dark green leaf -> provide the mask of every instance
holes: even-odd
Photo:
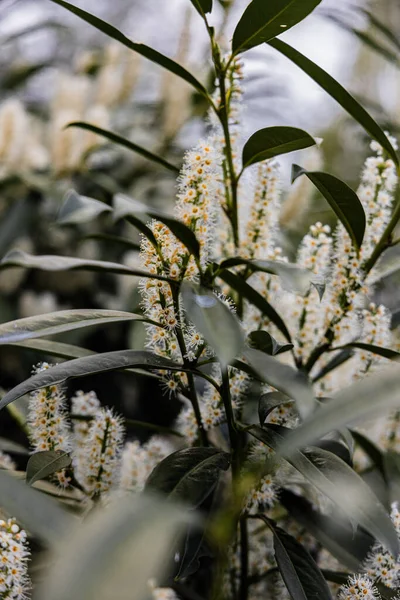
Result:
[[[69,190],[65,195],[57,219],[57,224],[64,225],[77,224],[90,222],[103,213],[112,211],[111,207],[104,203],[98,200],[80,195],[73,190]]]
[[[205,540],[204,531],[199,529],[194,530],[190,527],[186,537],[181,560],[178,571],[174,579],[176,581],[178,581],[196,573],[200,567],[200,558],[205,557],[212,558],[212,554],[206,544]]]
[[[151,473],[146,483],[146,489],[166,494],[172,500],[180,500],[194,508],[198,507],[210,494],[214,489],[218,481],[221,471],[226,471],[230,465],[230,455],[213,448],[186,448],[173,453],[160,462]]]
[[[161,157],[136,144],[135,143],[112,132],[98,127],[92,124],[79,121],[68,123],[67,128],[75,127],[90,131],[105,138],[138,154],[150,160],[151,161],[161,165],[167,169],[175,173],[179,173],[179,168],[173,165]]]
[[[79,358],[96,354],[95,352],[76,346],[59,342],[39,339],[29,339],[18,342],[10,343],[11,346],[24,348],[52,356],[68,359]]]
[[[266,160],[276,156],[307,148],[316,144],[315,140],[307,133],[300,129],[291,127],[275,126],[262,129],[253,134],[245,144],[242,155],[243,169],[258,162]]]
[[[384,456],[380,449],[368,438],[364,435],[357,431],[351,430],[350,432],[358,446],[359,446],[372,461],[373,463],[378,469],[382,474],[385,479],[386,475],[384,465]]]
[[[387,26],[381,21],[379,19],[373,12],[369,11],[362,7],[358,8],[369,20],[372,26],[373,26],[379,31],[400,51],[400,40],[394,32]]]
[[[400,500],[400,456],[397,452],[389,451],[383,455],[384,469],[384,478],[388,485],[389,491],[390,503],[394,502],[398,503]]]
[[[121,219],[125,219],[140,231],[150,242],[158,253],[160,250],[157,241],[151,229],[141,219],[147,215],[147,207],[140,203],[122,194],[116,194],[113,200],[114,220],[117,221]],[[140,214],[142,218],[137,215]]]
[[[330,452],[317,447],[311,447],[301,451],[297,450],[285,456],[289,463],[316,487],[342,509],[352,523],[361,525],[376,538],[396,556],[399,552],[399,541],[391,520],[384,507],[366,483],[342,460]],[[285,447],[285,440],[290,438],[291,430],[278,426],[267,425],[262,428],[255,425],[248,429],[249,433],[262,441],[282,455]],[[322,410],[316,413],[320,414]]]
[[[241,277],[227,270],[223,270],[219,275],[232,289],[236,291],[252,304],[258,308],[264,316],[267,316],[270,321],[273,322],[289,342],[291,344],[291,336],[283,320],[277,312],[267,300],[257,291],[252,287]]]
[[[321,302],[325,293],[326,288],[326,284],[324,281],[320,281],[314,280],[315,281],[311,281],[311,286],[312,286],[317,290],[319,297],[319,298]]]
[[[95,325],[103,325],[109,323],[129,321],[133,320],[142,321],[147,321],[143,316],[121,311],[90,309],[75,309],[61,311],[20,319],[5,323],[0,324],[0,345],[20,342],[24,340],[43,337]]]
[[[268,416],[274,409],[278,407],[292,402],[292,400],[286,395],[280,392],[271,392],[261,395],[258,406],[258,410],[260,425],[264,425],[265,421]]]
[[[103,353],[76,359],[52,366],[52,368],[34,375],[14,388],[4,395],[0,402],[0,410],[18,398],[26,394],[41,388],[62,383],[68,379],[83,377],[99,373],[123,369],[133,368],[154,369],[165,369],[175,371],[184,371],[183,366],[147,351],[127,350],[118,351]]]
[[[321,0],[253,0],[247,7],[238,24],[233,35],[232,48],[234,54],[244,51],[268,41],[286,31],[301,21],[306,17],[320,4]]]
[[[338,218],[344,226],[358,251],[361,246],[365,232],[366,220],[364,209],[357,195],[347,184],[335,177],[327,173],[319,172],[310,172],[305,170],[297,165],[293,165],[292,178],[292,182],[302,175],[306,175],[326,199]]]
[[[340,441],[333,439],[323,439],[315,442],[315,446],[327,451],[337,456],[347,464],[352,467],[352,459],[349,448],[345,444]]]
[[[353,348],[363,350],[383,357],[392,360],[400,360],[400,353],[391,349],[379,346],[373,344],[369,344],[360,342],[353,342],[339,348],[339,349],[346,348]]]
[[[12,267],[20,266],[20,267],[37,269],[47,271],[55,271],[76,270],[99,271],[123,275],[131,275],[148,278],[169,281],[167,277],[131,268],[122,264],[110,262],[53,255],[48,255],[34,256],[19,250],[11,250],[0,262],[0,270]]]
[[[186,247],[190,252],[192,254],[198,259],[200,255],[200,245],[193,231],[183,223],[167,215],[165,215],[159,212],[147,211],[149,216],[161,222],[168,227],[171,231]]]
[[[280,354],[289,351],[293,349],[293,344],[281,344],[276,341],[267,331],[258,330],[250,333],[248,337],[248,342],[251,347],[259,350],[267,354],[272,356]]]
[[[193,322],[197,329],[208,343],[215,351],[217,356],[222,363],[226,365],[234,358],[239,355],[244,345],[244,335],[240,324],[237,318],[231,311],[226,304],[219,299],[214,293],[209,290],[196,285],[184,282],[181,289],[183,305],[189,320]]]
[[[143,56],[153,62],[163,67],[186,81],[196,89],[199,93],[208,98],[207,92],[203,85],[198,80],[179,64],[146,45],[133,42],[112,25],[89,13],[63,0],[50,0],[73,13],[111,38],[119,42],[133,51]]]
[[[313,391],[306,376],[302,372],[298,371],[287,365],[286,365],[258,350],[251,349],[247,349],[244,354],[247,361],[252,369],[256,371],[262,380],[278,390],[296,402],[297,408],[300,414],[303,418],[307,417],[313,410],[315,406]]]
[[[320,282],[310,270],[300,267],[296,264],[269,260],[249,260],[239,257],[235,257],[223,261],[220,265],[220,269],[228,269],[235,266],[246,265],[251,272],[263,272],[278,276],[280,277],[283,287],[289,291],[297,293],[303,296],[309,291],[311,285],[316,281]]]
[[[98,233],[94,233],[92,234],[88,234],[82,237],[82,241],[91,239],[102,242],[105,242],[105,244],[118,244],[126,247],[133,250],[138,251],[140,250],[140,245],[132,241],[128,238],[110,234]]]
[[[26,480],[27,484],[31,485],[37,481],[45,478],[56,473],[61,470],[70,466],[72,461],[68,454],[59,450],[54,451],[49,451],[37,452],[32,455],[27,463],[26,472]]]
[[[274,533],[274,545],[275,557],[278,567],[292,600],[331,600],[332,597],[328,586],[320,570],[314,560],[306,549],[293,537],[265,517],[262,517]]]
[[[212,7],[213,1],[211,0],[191,0],[191,1],[193,5],[199,13],[200,15],[204,17],[204,15],[211,12],[212,11]]]
[[[279,497],[280,501],[294,519],[312,535],[325,548],[342,564],[348,568],[353,572],[358,572],[360,563],[365,560],[373,543],[373,538],[359,530],[354,535],[350,526],[342,519],[334,518],[330,515],[326,515],[316,510],[313,506],[307,499],[288,490],[281,490]]]
[[[59,503],[49,498],[35,489],[33,489],[24,482],[19,481],[5,471],[0,470],[0,505],[5,512],[13,516],[31,533],[47,544],[57,546],[63,538],[71,529],[77,521],[67,512],[60,507]]]
[[[397,154],[382,129],[360,104],[332,77],[329,74],[299,52],[281,40],[275,40],[268,42],[268,44],[286,56],[306,73],[333,98],[365,129],[367,133],[381,145],[388,153],[397,166],[399,166],[399,162]]]
[[[341,351],[322,368],[315,377],[312,378],[313,383],[317,382],[330,372],[344,363],[352,357],[354,353],[351,349],[347,349]]]

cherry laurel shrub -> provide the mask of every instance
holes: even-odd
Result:
[[[31,597],[46,600],[220,598],[239,600],[266,598],[365,600],[395,598],[400,586],[398,484],[400,433],[398,351],[388,309],[373,302],[374,286],[383,273],[379,262],[386,249],[398,242],[392,236],[400,216],[400,206],[395,200],[399,169],[396,143],[332,77],[276,36],[310,15],[321,0],[252,0],[236,26],[230,51],[222,51],[209,20],[213,0],[191,0],[209,35],[216,90],[211,94],[188,70],[149,47],[132,42],[111,25],[62,0],[52,0],[138,54],[154,62],[193,87],[208,102],[208,135],[184,156],[177,183],[177,195],[173,215],[153,211],[126,196],[116,194],[110,210],[116,220],[125,219],[138,228],[142,237],[138,269],[110,262],[11,252],[1,262],[2,269],[16,266],[50,271],[84,269],[139,276],[140,313],[85,309],[53,312],[0,325],[0,343],[26,346],[66,360],[57,364],[39,363],[30,378],[3,395],[1,409],[28,395],[27,414],[21,423],[31,442],[24,483],[6,446],[0,454],[0,598],[20,600]],[[244,142],[242,131],[243,79],[241,54],[264,42],[288,57],[325,89],[371,135],[371,154],[364,164],[357,193],[333,175],[293,165],[293,179],[308,178],[322,194],[339,220],[334,229],[317,221],[300,242],[294,263],[289,260],[280,246],[281,181],[279,155],[316,146],[316,139],[298,128],[280,126],[261,129]],[[158,380],[166,399],[177,395],[182,408],[172,429],[161,428],[144,443],[126,438],[124,417],[101,404],[95,392],[78,392],[67,398],[65,380],[117,370],[139,370]],[[145,350],[122,350],[97,354],[85,349],[41,338],[89,325],[141,320],[147,329]],[[76,195],[63,210],[72,222],[93,218],[103,210],[97,200]],[[83,121],[77,125],[121,144],[128,141]],[[147,152],[146,157],[174,170],[164,159]]]

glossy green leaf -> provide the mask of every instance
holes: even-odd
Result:
[[[354,534],[352,528],[346,523],[344,519],[335,518],[318,511],[306,498],[293,493],[289,490],[281,490],[280,495],[280,501],[292,517],[298,522],[301,527],[305,529],[342,564],[353,572],[358,572],[360,563],[365,560],[373,542],[373,538],[359,530]]]
[[[373,492],[357,473],[342,460],[330,452],[318,447],[311,447],[302,451],[296,450],[289,455],[285,455],[288,462],[316,487],[342,509],[354,525],[359,524],[375,537],[396,556],[399,551],[399,540],[390,518],[385,509]],[[262,428],[254,425],[247,431],[279,453],[284,447],[284,442],[291,430],[282,427],[269,425]]]
[[[131,268],[122,264],[111,262],[53,255],[46,255],[34,256],[19,250],[11,250],[0,262],[0,270],[12,267],[20,267],[36,269],[47,271],[62,271],[75,270],[100,271],[123,275],[130,275],[168,281],[166,277]]]
[[[274,39],[267,43],[288,58],[307,74],[347,111],[365,130],[368,134],[380,144],[387,152],[398,167],[399,161],[395,150],[381,128],[362,106],[338,82],[325,71],[292,47],[281,40]]]
[[[246,9],[238,23],[234,32],[232,44],[232,49],[235,55],[260,44],[269,41],[294,26],[305,18],[320,4],[321,0],[267,0],[253,0]]]
[[[309,134],[302,130],[294,127],[275,126],[262,129],[253,134],[246,143],[243,149],[242,157],[243,169],[258,162],[272,158],[276,156],[307,148],[316,144],[315,140]]]
[[[145,600],[151,595],[150,580],[165,581],[171,558],[171,549],[190,523],[197,521],[195,515],[179,505],[175,506],[142,494],[119,498],[118,501],[110,502],[107,508],[98,509],[76,527],[66,539],[58,540],[58,547],[53,556],[53,563],[49,573],[37,587],[37,596],[42,600],[109,600],[113,598],[120,600]]]
[[[330,432],[367,420],[375,415],[380,415],[393,409],[400,407],[399,389],[400,385],[400,374],[398,368],[394,367],[366,377],[334,395],[329,401],[316,412],[302,425],[291,433],[286,440],[282,450],[286,453],[290,453],[297,448],[305,446],[320,438]]]
[[[297,293],[303,296],[310,290],[310,286],[315,282],[321,283],[312,272],[293,263],[289,263],[269,260],[250,260],[239,257],[234,257],[223,261],[220,265],[220,269],[228,269],[232,267],[243,265],[247,266],[251,272],[263,272],[278,276],[280,277],[282,285],[288,291]]]
[[[222,471],[226,471],[230,465],[230,455],[213,448],[198,447],[200,448],[187,448],[174,452],[161,461],[151,473],[146,483],[147,490],[166,494],[172,500],[180,500],[194,508],[202,504],[214,489]]]
[[[63,0],[50,0],[54,3],[59,5],[73,13],[111,38],[119,42],[133,51],[143,56],[149,60],[159,65],[183,79],[195,88],[201,94],[208,98],[207,92],[203,85],[190,73],[180,65],[157,51],[143,44],[135,43],[128,38],[117,29],[110,24],[91,14],[86,11]]]
[[[282,333],[289,343],[291,343],[291,336],[282,318],[268,301],[256,290],[251,286],[241,277],[227,270],[223,270],[218,276],[233,289],[243,296],[248,301],[259,309],[263,315],[267,317]]]
[[[155,163],[159,164],[165,168],[177,174],[178,174],[180,169],[159,156],[123,137],[115,133],[96,126],[90,123],[79,121],[68,123],[67,128],[71,128],[74,127],[90,131],[134,152]]]
[[[292,402],[292,400],[286,395],[280,392],[269,392],[262,395],[259,400],[258,409],[258,413],[259,417],[260,425],[264,425],[266,419],[271,412],[275,409],[281,406]]]
[[[301,372],[286,365],[258,350],[251,349],[247,349],[244,353],[245,358],[253,370],[257,372],[264,382],[267,383],[296,402],[297,408],[301,416],[305,418],[313,411],[316,406],[312,388],[308,381],[307,377]]]
[[[24,340],[53,335],[90,326],[101,325],[118,322],[130,321],[134,320],[139,321],[148,321],[145,317],[131,313],[120,311],[92,309],[73,309],[54,312],[36,316],[23,318],[13,321],[0,324],[0,345],[20,342]]]
[[[293,165],[292,177],[292,181],[296,180],[299,176],[306,175],[311,182],[315,185],[328,202],[334,212],[347,231],[354,244],[357,251],[360,249],[364,236],[366,225],[366,219],[364,209],[357,195],[347,184],[335,177],[327,173],[319,172],[310,172],[305,170],[297,165]]]
[[[248,342],[251,347],[259,350],[269,355],[274,356],[289,351],[293,349],[293,344],[281,344],[274,339],[268,332],[262,330],[258,330],[250,333],[248,337]]]
[[[179,365],[168,359],[159,356],[147,351],[127,350],[122,350],[98,354],[76,359],[52,366],[52,368],[34,375],[14,388],[4,395],[0,402],[0,410],[21,396],[38,389],[61,383],[69,379],[83,377],[94,374],[117,370],[133,368],[148,369],[166,369],[174,371],[180,371],[185,370],[182,365]]]
[[[213,0],[190,0],[193,5],[202,17],[203,16],[212,11],[212,8]]]
[[[49,451],[37,452],[32,455],[27,463],[26,472],[26,483],[31,485],[37,481],[48,477],[70,466],[72,461],[69,455],[65,452],[58,450],[54,451]]]
[[[292,600],[331,600],[332,598],[329,588],[320,570],[312,557],[303,545],[285,531],[263,516],[262,518],[268,525],[273,532],[274,536],[274,548],[277,565]]]
[[[71,514],[62,509],[57,501],[53,500],[2,470],[0,470],[0,505],[5,512],[15,517],[22,526],[29,530],[30,533],[36,536],[46,544],[56,546],[71,529],[77,521]]]
[[[112,208],[105,203],[95,199],[80,195],[73,190],[69,190],[64,197],[63,203],[60,208],[57,219],[57,223],[60,225],[67,225],[85,223],[90,222],[105,212],[111,212]]]
[[[240,354],[244,346],[244,334],[241,326],[237,318],[223,301],[218,298],[214,293],[209,290],[196,285],[184,282],[181,289],[181,295],[184,309],[189,320],[193,322],[197,329],[208,343],[215,351],[217,356],[222,363],[226,365],[234,358]]]

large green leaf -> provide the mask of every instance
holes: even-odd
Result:
[[[37,269],[47,271],[55,271],[76,270],[99,271],[123,275],[129,275],[169,281],[167,277],[131,268],[121,264],[107,261],[103,261],[53,255],[46,255],[34,256],[19,250],[11,250],[0,262],[0,270],[12,267],[20,266],[20,267]]]
[[[183,306],[189,320],[193,322],[197,329],[208,343],[215,351],[217,356],[222,363],[226,365],[234,358],[239,355],[244,345],[244,334],[237,318],[224,302],[217,297],[213,292],[197,285],[184,282],[181,290]]]
[[[61,225],[69,225],[90,222],[103,213],[112,211],[111,207],[100,201],[89,197],[83,196],[73,190],[69,190],[64,197],[63,203],[60,208],[57,219],[57,223]]]
[[[346,110],[365,130],[368,134],[380,144],[388,153],[397,166],[399,166],[399,161],[396,152],[384,132],[376,122],[360,104],[338,82],[325,71],[292,47],[281,40],[274,39],[268,42],[270,46],[276,49],[292,61],[306,73]]]
[[[268,318],[282,333],[289,343],[291,343],[291,336],[282,318],[268,301],[256,290],[251,286],[241,277],[227,270],[223,270],[219,275],[232,289],[236,291],[244,298],[259,309],[263,315],[268,317]]]
[[[160,462],[151,473],[146,484],[146,489],[167,494],[171,500],[180,500],[193,507],[197,507],[203,503],[216,486],[222,470],[226,471],[230,465],[230,455],[213,448],[186,448],[173,453]]]
[[[6,471],[0,470],[0,507],[9,514],[13,516],[31,533],[47,544],[56,546],[77,522],[69,513],[60,508],[59,504],[53,500],[10,475]]]
[[[366,377],[337,393],[302,425],[291,433],[285,441],[282,451],[289,454],[297,448],[302,447],[316,440],[330,432],[362,421],[400,407],[399,389],[400,385],[400,374],[397,366]]]
[[[23,395],[41,388],[62,383],[68,379],[83,377],[94,374],[123,369],[135,368],[138,369],[157,369],[177,371],[185,370],[183,366],[147,351],[127,350],[122,350],[98,354],[81,358],[71,360],[54,366],[50,369],[41,372],[34,375],[14,388],[4,395],[0,402],[0,410]]]
[[[307,377],[301,372],[287,365],[283,364],[276,359],[267,355],[259,350],[250,349],[246,349],[244,355],[248,363],[254,371],[256,371],[262,380],[278,390],[296,402],[297,408],[301,416],[305,418],[312,413],[315,406],[315,402],[312,388],[308,381]]]
[[[374,539],[359,530],[354,534],[350,526],[342,519],[335,518],[318,511],[313,506],[307,499],[288,490],[281,490],[280,495],[280,501],[294,519],[313,536],[325,548],[342,564],[348,568],[353,572],[358,572],[360,564],[366,558]]]
[[[186,81],[204,96],[208,97],[207,91],[201,83],[190,73],[180,65],[157,51],[143,44],[135,43],[128,38],[117,29],[110,24],[91,14],[86,11],[75,6],[63,0],[50,0],[68,10],[96,28],[111,38],[119,42],[133,51],[168,70]]]
[[[9,344],[3,344],[5,345],[9,345],[35,351],[52,356],[68,359],[79,358],[96,354],[96,353],[90,350],[73,345],[64,343],[40,339],[29,339],[18,342],[13,342]]]
[[[264,516],[261,516],[262,520],[267,523],[274,535],[274,545],[275,557],[278,567],[292,600],[331,600],[332,598],[328,585],[314,560],[306,549],[297,540]]]
[[[280,261],[264,260],[250,260],[239,257],[234,257],[224,260],[220,265],[220,269],[228,269],[232,267],[243,265],[247,266],[250,272],[263,272],[278,276],[280,277],[283,287],[289,291],[297,293],[303,296],[309,291],[311,285],[316,283],[315,275],[308,269],[303,268],[293,263],[288,263]]]
[[[137,153],[151,161],[161,165],[176,174],[179,173],[179,168],[157,155],[127,139],[113,132],[101,128],[86,122],[76,121],[68,124],[67,127],[75,127],[90,131],[130,150]]]
[[[353,469],[337,456],[326,450],[316,447],[311,447],[302,451],[296,450],[286,457],[289,463],[316,487],[338,505],[351,521],[362,526],[375,537],[397,557],[399,550],[399,540],[390,518],[383,506],[369,487]],[[262,428],[255,425],[248,429],[248,432],[265,443],[277,452],[281,452],[286,436],[291,431],[283,427],[269,425]]]
[[[176,544],[177,538],[181,536],[188,524],[196,521],[195,515],[179,505],[172,505],[145,495],[130,495],[110,503],[106,508],[98,509],[87,519],[74,528],[66,540],[58,540],[58,547],[53,556],[52,568],[38,588],[38,596],[42,600],[109,600],[113,598],[120,600],[147,600],[151,595],[150,580],[165,581],[168,567],[173,558],[170,551]]]
[[[275,340],[275,338],[265,331],[261,330],[257,330],[250,333],[248,337],[248,342],[251,347],[259,350],[269,355],[274,356],[289,351],[293,349],[293,344],[281,344]]]
[[[360,249],[364,236],[366,224],[366,219],[363,207],[357,195],[349,186],[339,179],[327,173],[319,172],[309,172],[297,165],[293,165],[292,177],[292,181],[296,180],[299,176],[304,175],[312,182],[326,199],[338,218],[346,229],[354,244],[357,251]]]
[[[280,392],[267,392],[269,393],[262,394],[259,400],[258,409],[259,420],[261,426],[264,425],[266,419],[271,412],[275,409],[281,406],[292,402],[290,398],[287,395]]]
[[[92,309],[75,309],[54,312],[36,316],[24,318],[5,323],[0,324],[0,345],[20,342],[24,340],[47,336],[95,325],[103,325],[109,323],[129,321],[135,320],[140,321],[148,321],[145,317],[131,313],[120,311]]]
[[[27,463],[26,472],[26,480],[27,484],[31,485],[37,481],[46,478],[71,465],[71,458],[67,453],[59,450],[54,451],[49,451],[37,452],[32,455]]]
[[[268,41],[294,26],[306,17],[320,4],[321,0],[253,0],[248,6],[242,16],[236,28],[233,36],[232,47],[234,54],[244,51]]]
[[[203,18],[206,13],[210,13],[212,10],[213,0],[190,0],[193,5],[199,13]]]
[[[243,149],[242,156],[243,169],[258,162],[272,158],[276,156],[307,148],[316,144],[315,140],[306,132],[298,128],[281,126],[275,126],[262,129],[253,134],[246,143]]]

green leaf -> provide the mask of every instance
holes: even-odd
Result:
[[[189,320],[193,322],[197,329],[208,343],[215,351],[217,356],[222,363],[226,365],[234,358],[240,354],[244,346],[244,335],[240,324],[237,318],[231,311],[226,304],[219,299],[212,291],[196,285],[184,282],[181,289],[182,300],[185,311]]]
[[[90,131],[107,139],[136,153],[151,161],[161,165],[167,169],[177,174],[179,173],[180,169],[176,166],[170,163],[161,157],[127,139],[122,137],[115,133],[101,128],[89,123],[80,121],[76,121],[68,124],[66,128],[70,128],[74,127]]]
[[[11,440],[1,437],[0,438],[0,450],[7,452],[16,453],[25,455],[29,453],[28,449],[23,446],[20,444]]]
[[[251,349],[247,349],[244,354],[247,361],[251,368],[258,373],[262,380],[278,390],[296,402],[297,408],[300,414],[303,418],[307,417],[312,412],[315,407],[315,402],[312,388],[308,381],[307,377],[301,372],[286,365],[258,350]]]
[[[357,431],[351,430],[350,432],[358,446],[359,446],[372,461],[381,473],[385,479],[386,477],[384,462],[384,456],[380,449],[368,438],[364,435]]]
[[[359,572],[360,562],[364,561],[373,543],[373,539],[359,530],[354,535],[350,526],[343,520],[322,513],[315,509],[311,503],[305,498],[294,493],[289,490],[281,490],[280,495],[280,501],[292,517],[304,528],[325,548],[342,564],[348,568],[353,572]]]
[[[265,421],[268,416],[274,409],[278,407],[292,402],[292,400],[286,395],[280,392],[269,392],[262,395],[259,400],[258,409],[259,420],[261,426],[264,425]]]
[[[78,521],[64,510],[60,508],[60,504],[53,500],[10,475],[6,471],[0,470],[0,505],[3,510],[14,517],[31,533],[48,545],[58,545],[63,538]]]
[[[79,358],[96,354],[95,352],[76,346],[59,342],[39,339],[29,339],[18,342],[6,343],[3,345],[10,345],[14,347],[26,348],[26,349],[35,351],[52,356],[66,359]]]
[[[54,451],[49,451],[37,452],[32,455],[27,463],[26,472],[26,483],[31,485],[37,481],[45,478],[56,473],[61,470],[70,466],[72,461],[69,455],[65,452],[58,450]]]
[[[309,172],[297,165],[293,165],[292,176],[292,181],[296,180],[299,176],[304,175],[313,183],[325,198],[347,231],[352,240],[357,251],[360,249],[364,236],[366,224],[366,219],[364,209],[357,195],[347,184],[335,177],[327,173],[319,172]]]
[[[52,366],[52,368],[34,375],[14,388],[4,395],[0,402],[0,410],[18,398],[26,394],[34,391],[38,389],[62,383],[69,379],[83,377],[94,374],[129,368],[158,369],[177,371],[186,371],[183,366],[147,351],[127,350],[122,350],[98,354],[76,359]]]
[[[360,342],[353,342],[340,347],[337,349],[352,348],[359,349],[364,351],[369,352],[391,360],[400,360],[400,353],[391,349],[379,346],[373,344],[369,344]]]
[[[158,243],[152,231],[143,221],[138,215],[138,213],[143,216],[147,216],[147,207],[140,203],[122,194],[116,194],[113,199],[113,215],[115,222],[119,221],[121,219],[125,219],[140,231],[150,242],[153,245],[157,252],[160,252]]]
[[[63,0],[50,0],[68,10],[96,28],[101,31],[109,37],[119,42],[133,51],[143,56],[149,60],[163,67],[186,81],[191,85],[202,95],[208,98],[207,92],[204,86],[190,73],[180,65],[157,51],[143,44],[135,43],[128,38],[117,29],[110,24],[91,14]]]
[[[259,350],[271,356],[278,355],[285,352],[289,351],[293,349],[293,344],[281,344],[276,341],[267,331],[258,330],[250,333],[248,337],[248,342],[251,347]]]
[[[193,5],[199,13],[200,15],[204,17],[204,15],[211,12],[212,11],[212,7],[213,1],[211,0],[190,0]]]
[[[387,39],[389,41],[400,51],[400,41],[398,37],[381,21],[370,11],[369,11],[364,8],[360,7],[359,10],[362,13],[368,18],[372,26],[373,26],[384,35]]]
[[[52,567],[46,577],[38,586],[38,596],[43,600],[107,600],[114,598],[120,600],[147,600],[151,595],[150,580],[162,581],[166,580],[168,566],[171,560],[171,549],[189,524],[196,521],[195,515],[179,505],[173,506],[160,500],[140,494],[120,498],[105,508],[95,510],[90,516],[73,529],[68,538],[59,540],[57,550],[53,556]]]
[[[312,378],[313,383],[318,381],[333,370],[343,364],[353,356],[354,352],[350,349],[346,349],[341,351],[322,368],[317,374],[317,375]]]
[[[297,450],[285,456],[289,463],[316,487],[342,509],[353,524],[359,524],[375,537],[397,557],[399,550],[399,541],[391,520],[384,507],[366,483],[342,460],[330,452],[318,447],[311,447],[301,451]],[[248,433],[261,440],[281,455],[285,440],[291,430],[282,427],[269,425],[262,428],[255,425],[248,429]]]
[[[263,272],[278,276],[280,277],[283,287],[289,291],[297,293],[303,296],[309,291],[311,285],[315,282],[321,283],[309,269],[302,268],[295,264],[269,260],[250,260],[239,257],[234,257],[223,261],[220,265],[220,269],[224,270],[235,266],[246,265],[251,272]]]
[[[0,345],[20,342],[24,340],[47,336],[96,325],[103,325],[109,323],[130,321],[134,320],[139,321],[148,321],[145,317],[131,313],[120,311],[92,309],[75,309],[54,312],[36,316],[28,317],[5,323],[0,324]]]
[[[106,204],[105,203],[95,199],[80,195],[73,190],[70,190],[65,194],[64,199],[58,214],[57,221],[58,225],[67,225],[85,223],[90,222],[103,213],[112,211],[111,207]]]
[[[200,448],[186,448],[173,453],[160,462],[151,473],[146,483],[146,490],[164,493],[172,500],[181,500],[191,507],[195,508],[201,505],[214,489],[222,471],[226,471],[230,465],[230,455],[213,448],[198,447]]]
[[[399,161],[396,152],[383,131],[377,123],[357,101],[332,77],[329,74],[299,52],[281,40],[276,40],[268,41],[269,45],[279,51],[293,62],[307,74],[347,111],[365,130],[368,134],[380,144],[387,152],[397,166],[399,166]]]
[[[321,0],[267,0],[253,0],[248,6],[242,16],[234,32],[232,44],[233,53],[237,54],[274,38],[292,27],[301,21],[306,17],[320,4]]]
[[[307,133],[301,129],[290,127],[276,126],[262,129],[253,134],[246,143],[243,149],[242,160],[244,169],[251,165],[274,157],[280,155],[307,148],[316,144],[315,140]]]
[[[399,389],[400,385],[400,374],[397,368],[391,368],[366,377],[334,395],[329,401],[316,412],[301,426],[292,432],[286,440],[282,450],[286,453],[290,453],[297,448],[305,446],[332,431],[337,430],[391,410],[400,407]]]
[[[140,250],[140,245],[132,241],[128,238],[123,237],[115,235],[102,233],[91,233],[93,234],[88,234],[81,238],[83,241],[91,239],[98,241],[103,242],[110,244],[118,244],[126,247],[133,250],[138,251]]]
[[[264,516],[261,519],[268,524],[274,535],[274,545],[275,557],[278,567],[288,591],[293,600],[331,600],[332,598],[329,588],[320,570],[314,560],[309,553],[297,540]]]
[[[27,268],[37,269],[45,271],[62,271],[75,270],[100,271],[123,275],[129,275],[169,281],[167,277],[132,268],[118,263],[111,262],[52,255],[48,255],[34,256],[19,250],[11,250],[0,262],[0,270],[17,266]]]
[[[224,281],[234,290],[259,309],[263,315],[267,316],[270,321],[275,324],[290,344],[291,342],[291,336],[282,318],[268,301],[257,291],[251,286],[241,277],[227,270],[223,270],[218,276]]]
[[[392,451],[388,451],[383,455],[384,467],[384,478],[387,483],[388,487],[390,503],[400,501],[400,455],[396,452]]]

